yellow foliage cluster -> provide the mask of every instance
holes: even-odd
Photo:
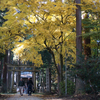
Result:
[[[0,9],[8,8],[9,11],[5,14],[8,14],[3,18],[8,19],[3,25],[2,30],[3,34],[0,33],[2,36],[2,41],[6,41],[7,40],[12,41],[9,43],[10,45],[13,40],[14,41],[14,45],[17,45],[18,47],[16,47],[17,51],[16,54],[20,55],[20,58],[24,60],[29,60],[37,64],[37,65],[41,65],[43,63],[41,59],[41,57],[38,53],[39,50],[42,50],[46,48],[47,47],[51,48],[55,54],[56,58],[59,58],[59,53],[63,53],[61,54],[65,55],[65,48],[64,43],[69,41],[67,41],[67,36],[71,34],[72,28],[76,27],[75,26],[75,11],[76,7],[75,4],[66,4],[59,1],[60,2],[51,2],[50,0],[46,0],[45,2],[41,0],[8,0],[10,1],[5,0],[1,0]],[[23,38],[26,37],[27,33],[28,35],[32,35],[32,37],[27,40],[24,41]],[[60,52],[60,47],[59,49],[60,43],[63,44],[62,48],[62,52]],[[19,40],[23,40],[23,41],[19,46],[18,42]],[[73,47],[75,45],[75,41],[74,40],[70,40],[74,43]],[[55,47],[58,48],[58,53],[56,52]],[[21,46],[23,46],[23,48],[17,49]],[[43,43],[46,41],[46,44]],[[63,36],[62,34],[61,32],[63,32]],[[58,63],[59,61],[58,59],[58,61],[56,60]],[[61,38],[62,36],[62,40]]]
[[[98,0],[81,0],[82,6],[81,6],[83,11],[87,11],[91,10],[93,12],[98,12],[100,8],[100,1]]]
[[[76,40],[75,33],[71,31],[75,28],[76,24],[76,19],[75,15],[76,11],[76,4],[73,2],[69,0],[68,3],[64,3],[60,0],[57,2],[52,2],[49,0],[1,0],[0,3],[0,9],[3,10],[6,8],[9,10],[6,14],[5,19],[9,19],[2,25],[4,26],[0,27],[0,34],[1,40],[0,38],[0,43],[2,42],[4,43],[0,45],[10,48],[16,45],[17,47],[16,46],[17,51],[16,54],[19,54],[21,59],[23,59],[23,61],[28,60],[32,61],[33,62],[38,66],[39,66],[44,63],[42,62],[40,54],[38,54],[38,51],[48,48],[50,48],[54,53],[56,58],[56,62],[59,63],[59,54],[62,54],[64,59],[65,55],[65,52],[67,48],[73,49],[74,53],[72,54],[74,58],[75,56],[75,38]],[[87,0],[82,0],[82,10],[89,10],[89,9],[94,11],[99,10],[99,0],[91,0],[85,1]],[[32,35],[31,38],[27,38],[28,35]],[[18,47],[22,47],[20,46],[24,47],[19,49],[18,51]],[[20,43],[19,42],[20,40],[24,42]],[[25,37],[28,40],[24,40]],[[14,51],[16,51],[15,48]]]

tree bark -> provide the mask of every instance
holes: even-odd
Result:
[[[48,49],[47,49],[52,56],[53,58],[54,64],[56,68],[58,76],[58,94],[61,95],[60,85],[59,84],[61,81],[61,67],[58,63],[58,67],[56,61],[55,60],[55,56],[53,52],[49,47]]]
[[[6,52],[6,57],[5,55],[4,59],[3,72],[3,83],[2,92],[5,93],[7,92],[7,67],[6,62],[7,64],[7,60],[8,56],[7,58],[8,52],[8,50],[4,51]]]
[[[58,94],[61,95],[60,87],[61,77],[61,67],[58,63],[58,68],[59,72],[58,77]]]
[[[77,6],[76,13],[76,63],[79,63],[80,61],[80,56],[82,53],[82,39],[81,34],[82,36],[81,27],[81,7],[79,5],[75,5]],[[82,94],[84,91],[84,85],[81,79],[80,80],[78,76],[76,79],[76,85],[75,94]],[[80,4],[81,2],[81,0],[75,0],[76,2],[76,4]]]
[[[2,67],[3,59],[1,57],[0,62],[0,87],[2,84]]]
[[[60,62],[61,68],[60,79],[62,83],[63,81],[63,57],[61,53],[60,55]]]
[[[79,62],[80,61],[80,57],[79,57],[82,53],[82,38],[81,34],[82,36],[81,27],[81,8],[78,4],[77,6],[76,13],[76,62]],[[79,4],[80,4],[81,0],[76,0],[76,3]]]
[[[51,48],[47,46],[47,44],[46,44],[46,40],[44,41],[44,43],[46,45],[47,48],[46,48],[48,51],[52,55],[53,58],[54,64],[57,71],[58,76],[60,78],[60,82],[58,78],[58,91],[59,93],[58,94],[61,95],[61,90],[59,89],[60,87],[59,87],[60,86],[59,84],[61,82],[61,80],[63,80],[63,77],[62,77],[63,75],[62,76],[57,65],[56,60],[55,60],[55,55],[54,55],[54,52],[51,50]],[[64,57],[60,56],[60,59],[62,59]],[[63,74],[63,66],[62,66],[62,74]],[[63,63],[61,63],[62,61],[60,63],[63,64]],[[62,79],[61,78],[62,77]],[[62,51],[61,52],[62,52]]]
[[[8,80],[7,84],[8,83],[7,87],[8,91],[11,91],[11,71],[8,71],[8,78],[7,82]],[[11,64],[11,52],[12,51],[8,50],[8,59],[7,63]]]

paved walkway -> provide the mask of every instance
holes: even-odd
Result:
[[[22,96],[21,97],[19,93],[18,93],[4,100],[43,100],[43,99],[36,97],[32,96],[34,95],[28,96],[28,94],[25,94]]]

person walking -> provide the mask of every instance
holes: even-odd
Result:
[[[23,97],[23,88],[25,85],[25,83],[22,78],[21,78],[18,84],[19,89],[21,97],[22,95]]]
[[[24,91],[25,89],[24,93],[28,94],[28,90],[27,83],[25,83]]]
[[[33,84],[32,80],[29,78],[28,79],[27,83],[28,91],[28,95],[31,95]]]

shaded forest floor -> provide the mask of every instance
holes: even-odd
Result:
[[[97,99],[95,99],[93,95],[80,95],[68,96],[64,96],[60,97],[57,95],[49,95],[36,93],[35,95],[33,92],[32,96],[35,97],[41,98],[42,100],[100,100],[100,95],[98,95]],[[0,96],[0,100],[5,100],[10,97],[14,97],[16,94],[1,94]],[[18,95],[19,94],[17,94],[17,95]],[[24,96],[23,95],[23,97],[24,97]],[[26,99],[25,98],[25,100],[26,100]]]
[[[0,94],[0,100],[6,100],[8,98],[13,96],[13,94]]]
[[[64,96],[60,97],[56,95],[37,95],[33,94],[38,97],[38,96],[43,99],[45,100],[100,100],[100,95],[98,95],[96,99],[95,98],[95,96],[93,95],[72,95]]]

